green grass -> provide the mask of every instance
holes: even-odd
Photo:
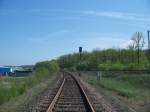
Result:
[[[23,78],[9,78],[1,79],[0,82],[0,105],[8,101],[13,98],[23,94],[27,89],[31,88],[36,85],[43,81],[44,80],[48,78],[51,78],[53,74],[57,72],[59,69],[58,65],[54,60],[52,61],[40,62],[35,65],[35,69],[31,76]]]
[[[123,73],[123,74],[114,75],[114,77],[110,72],[110,75],[104,75],[102,79],[98,81],[96,78],[96,73],[94,72],[87,72],[82,73],[82,78],[95,87],[100,93],[105,94],[111,101],[115,101],[113,103],[119,104],[121,108],[123,108],[124,112],[128,112],[125,110],[134,110],[138,112],[150,112],[147,110],[150,110],[150,75],[148,74],[143,74],[139,75],[133,74],[127,74]]]
[[[12,99],[6,102],[1,105],[0,106],[0,112],[22,112],[23,107],[30,102],[34,100],[35,100],[35,98],[48,89],[55,83],[55,78],[58,76],[56,75],[52,75],[52,77],[50,77],[37,84],[32,87],[28,89],[22,94],[13,98],[10,98]],[[18,80],[22,80],[20,79],[15,79]]]
[[[29,88],[31,88],[35,85],[41,82],[46,79],[51,77],[52,75],[53,74],[49,75],[44,75],[44,71],[43,73],[41,72],[37,73],[39,74],[33,74],[33,75],[29,77],[23,78],[3,79],[0,80],[0,105],[8,101],[13,98],[22,94]],[[41,76],[36,76],[36,75],[40,75]]]
[[[127,97],[132,97],[136,96],[139,92],[139,90],[138,90],[134,87],[132,87],[134,86],[126,82],[118,81],[114,79],[108,78],[104,78],[99,82],[97,82],[98,85],[102,85],[103,87],[117,92],[119,95]]]
[[[141,99],[148,99],[146,98],[150,99],[150,75],[127,75],[110,78],[109,76],[109,78],[103,77],[100,81],[96,80],[96,77],[92,75],[87,75],[89,76],[85,76],[86,79],[90,84],[103,87],[104,88],[111,90],[115,92],[119,95],[124,97],[138,99],[138,98]]]
[[[26,86],[24,82],[23,84],[23,80],[25,79],[21,78],[23,79],[15,78],[16,79],[12,78],[14,79],[10,78],[6,78],[8,79],[1,79],[0,82],[0,104],[4,103],[4,102],[8,101],[12,98],[21,94],[25,91],[26,87],[24,86]]]

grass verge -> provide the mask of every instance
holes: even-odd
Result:
[[[22,78],[11,78],[1,79],[0,82],[0,105],[1,105],[6,102],[7,102],[16,97],[21,95],[27,91],[29,89],[42,82],[48,78],[52,77],[54,73],[58,72],[59,68],[58,63],[56,61],[52,60],[53,61],[48,61],[37,63],[34,68],[34,71],[31,76]]]
[[[125,75],[114,77],[104,77],[99,81],[97,80],[95,75],[89,74],[85,74],[81,76],[90,84],[94,86],[99,89],[103,89],[102,88],[107,91],[111,91],[120,99],[127,103],[128,105],[136,110],[138,111],[136,112],[150,112],[147,110],[150,110],[150,75]],[[110,94],[112,93],[110,92],[109,92]]]
[[[33,98],[39,95],[51,86],[53,85],[54,81],[54,80],[57,76],[58,75],[53,75],[53,76],[46,79],[41,82],[42,83],[37,84],[31,88],[26,91],[21,95],[13,98],[9,101],[4,103],[0,106],[0,112],[21,112],[22,109],[24,105],[31,101],[32,101]]]

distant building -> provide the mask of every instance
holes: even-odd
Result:
[[[11,67],[13,72],[18,71],[23,71],[24,69],[22,67],[18,66],[15,66]]]
[[[18,66],[0,66],[0,78],[3,77],[23,77],[31,75],[32,71],[33,71],[33,67],[31,66],[24,66],[26,67]]]
[[[8,74],[8,73],[13,72],[12,68],[6,67],[0,67],[0,77],[5,76],[9,75]]]

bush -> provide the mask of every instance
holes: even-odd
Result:
[[[135,63],[124,64],[120,63],[113,63],[115,64],[111,63],[107,63],[103,64],[99,64],[99,69],[102,70],[146,70],[147,67],[145,63],[144,64],[142,63],[139,64]]]
[[[25,92],[27,88],[27,84],[24,82],[20,84],[17,89],[19,95],[24,93]]]
[[[105,63],[107,64],[101,64],[99,65],[99,69],[104,70],[124,70],[125,69],[125,65],[124,65],[120,63],[114,63],[116,64],[109,63]]]
[[[6,89],[2,87],[0,87],[0,105],[6,101],[8,101],[10,98],[11,97],[9,92],[11,92]]]
[[[134,63],[130,63],[126,65],[125,70],[146,70],[147,68],[146,64],[140,63],[141,64]]]
[[[11,79],[10,82],[11,83],[10,86],[12,87],[8,88],[5,88],[3,84],[0,85],[0,104],[4,104],[3,103],[8,101],[12,98],[20,95],[24,93],[27,89],[28,88],[30,88],[35,85],[39,83],[43,80],[48,79],[46,78],[53,76],[51,75],[59,70],[59,67],[56,61],[52,60],[53,61],[48,61],[37,63],[35,66],[33,74],[30,76],[25,78],[25,79],[18,82],[18,80],[14,80],[13,78],[13,82]]]
[[[90,69],[89,64],[86,60],[85,62],[81,62],[83,63],[77,65],[76,68],[77,70],[81,71],[85,70],[89,70]]]

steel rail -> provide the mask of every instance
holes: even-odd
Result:
[[[74,79],[77,85],[78,86],[83,98],[84,98],[85,102],[87,106],[88,111],[91,112],[95,112],[95,111],[90,101],[83,88],[80,83],[74,75],[68,72],[65,72],[68,74]],[[66,80],[65,77],[57,93],[56,94],[56,95],[48,108],[46,112],[53,112],[54,107],[59,98],[60,95],[64,86],[64,84]]]
[[[58,91],[50,105],[46,112],[53,112],[54,105],[55,105],[60,95],[64,85],[66,79],[64,77],[64,79]]]
[[[88,105],[88,108],[90,112],[95,112],[95,111],[90,101],[83,88],[79,82],[74,75],[70,74],[76,82],[79,88],[80,89],[82,94],[83,94],[84,99],[86,100],[86,104]]]

